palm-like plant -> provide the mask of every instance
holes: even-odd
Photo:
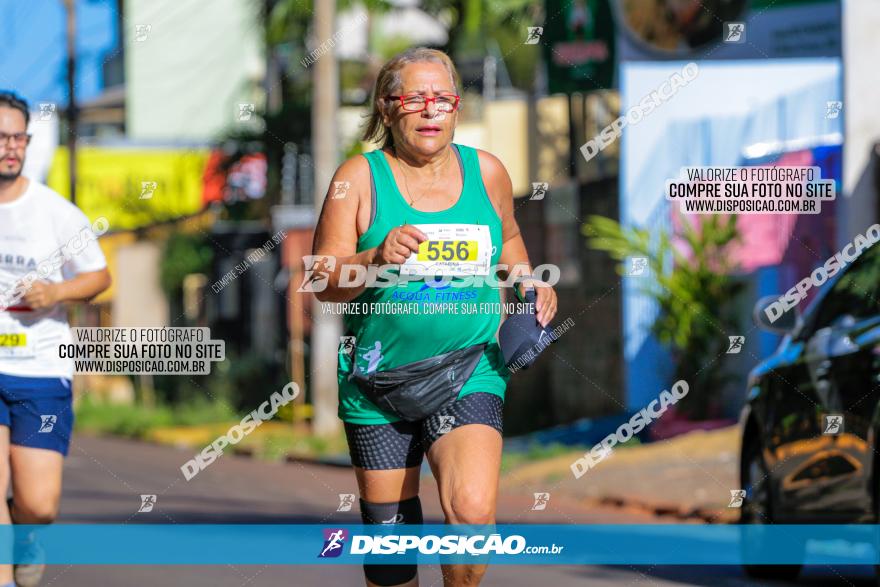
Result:
[[[267,32],[268,44],[275,45],[287,42],[305,43],[313,15],[313,0],[275,0],[268,4]],[[391,9],[393,5],[389,0],[337,0],[336,5],[337,13],[344,12],[357,5],[361,5],[367,10],[368,14],[383,13]],[[262,2],[261,9],[266,11],[267,5]]]
[[[739,240],[735,216],[706,216],[698,223],[682,218],[680,232],[673,236],[666,232],[652,234],[646,229],[622,226],[614,219],[592,215],[582,229],[591,248],[605,251],[614,259],[622,261],[630,257],[644,257],[654,278],[642,291],[657,303],[659,311],[651,330],[659,341],[669,347],[675,360],[676,379],[686,379],[695,393],[689,394],[679,406],[682,412],[694,418],[703,418],[714,415],[717,394],[732,377],[726,370],[723,359],[728,345],[728,336],[740,334],[740,325],[736,302],[744,284],[732,274],[737,267],[731,260],[729,246]]]
[[[523,45],[529,26],[539,26],[543,24],[543,3],[532,0],[421,0],[421,8],[428,13],[437,15],[443,22],[448,23],[448,42],[444,48],[455,60],[486,56],[490,51],[490,45],[495,45],[499,49],[514,86],[524,90],[530,89],[534,82],[536,66],[541,53]]]

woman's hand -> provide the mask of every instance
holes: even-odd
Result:
[[[412,225],[403,225],[389,231],[384,240],[375,250],[372,263],[379,265],[394,264],[403,264],[412,253],[418,251],[419,244],[427,240],[426,235]]]
[[[556,293],[550,284],[530,277],[527,277],[522,279],[518,285],[521,294],[524,295],[526,289],[534,289],[536,293],[536,300],[535,309],[538,321],[542,327],[546,327],[556,315],[558,302]]]

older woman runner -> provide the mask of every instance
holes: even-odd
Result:
[[[514,216],[511,179],[499,159],[486,152],[452,143],[460,106],[458,75],[449,57],[440,51],[416,47],[386,62],[378,76],[364,139],[381,143],[382,148],[348,160],[337,169],[317,226],[313,255],[336,258],[325,289],[317,295],[321,301],[396,304],[396,311],[344,315],[347,339],[339,353],[339,417],[343,419],[360,492],[361,513],[365,524],[423,523],[419,495],[419,470],[425,453],[438,484],[441,503],[447,524],[494,524],[502,449],[502,407],[508,376],[495,336],[500,322],[499,287],[478,280],[466,287],[414,279],[395,287],[340,286],[340,268],[344,265],[379,266],[405,263],[408,258],[469,266],[476,274],[490,265],[518,266],[524,276],[531,273],[528,256]],[[368,586],[418,585],[416,565],[364,565]],[[526,278],[519,286],[537,289],[536,316],[542,327],[556,315],[556,292],[545,283]],[[487,568],[485,564],[443,565],[444,585],[478,585]],[[440,312],[430,314],[405,305],[446,304]],[[384,397],[376,390],[393,388],[396,392]],[[484,309],[473,315],[464,306]],[[389,381],[407,382],[389,388]]]

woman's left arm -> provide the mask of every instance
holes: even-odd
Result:
[[[522,279],[519,284],[521,294],[525,288],[534,288],[536,292],[536,306],[537,318],[542,327],[547,326],[557,313],[557,296],[551,285],[532,277],[532,269],[524,242],[514,215],[512,183],[508,173],[498,158],[485,151],[478,151],[483,181],[491,201],[502,222],[502,247],[499,263],[506,269],[500,272],[505,279],[509,276]]]

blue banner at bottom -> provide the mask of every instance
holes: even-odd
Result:
[[[58,524],[47,526],[0,526],[0,563],[95,564],[133,565],[250,564],[294,565],[309,564],[448,564],[475,563],[541,565],[711,565],[778,564],[867,565],[880,564],[880,526],[872,525],[499,525],[491,526],[409,525],[366,526],[360,525],[165,525],[157,524],[95,525]]]

